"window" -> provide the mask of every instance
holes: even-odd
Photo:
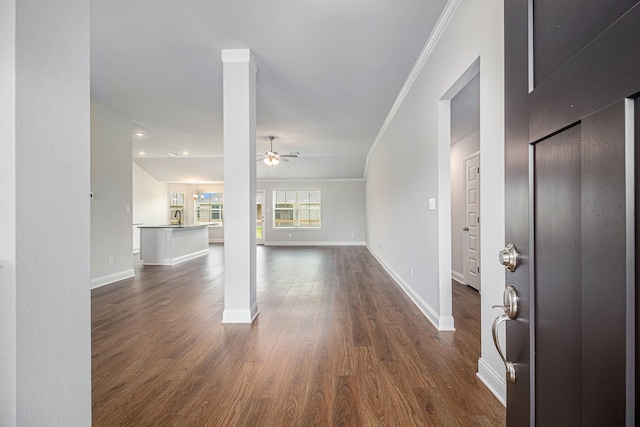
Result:
[[[184,224],[184,193],[170,192],[169,196],[170,202],[170,224],[175,225]]]
[[[296,191],[284,190],[277,190],[273,192],[274,210],[274,228],[321,228],[321,190],[300,190]]]
[[[206,192],[204,193],[196,193],[196,225],[203,225],[207,224],[214,225],[223,225],[223,193],[219,192],[214,192],[210,193]]]

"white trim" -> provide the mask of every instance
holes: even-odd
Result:
[[[254,60],[253,56],[250,49],[221,49],[221,61],[225,64],[248,64],[255,74],[257,73],[257,65]]]
[[[363,241],[265,241],[264,245],[267,246],[364,246],[367,244]]]
[[[355,177],[353,178],[301,178],[293,180],[289,178],[263,178],[255,180],[258,183],[290,182],[294,181],[297,182],[360,182],[364,181],[364,177]],[[198,185],[209,184],[224,184],[224,181],[217,181],[198,181]],[[196,184],[192,181],[166,181],[166,183],[171,184]],[[211,157],[217,157],[222,158],[225,156],[208,156]],[[145,158],[149,158],[147,155]]]
[[[209,238],[209,243],[222,243],[224,242],[224,238]]]
[[[268,246],[364,246],[367,244],[363,241],[266,241],[261,245]],[[209,243],[224,243],[224,239],[218,238],[216,239],[209,239]]]
[[[294,179],[296,180],[282,178],[264,179],[258,179],[256,183],[270,183],[285,182],[289,183],[293,181],[294,182],[360,182],[364,181],[364,178],[359,177],[357,178],[308,178]]]
[[[134,269],[129,269],[120,272],[104,276],[98,278],[92,279],[90,283],[91,289],[93,289],[133,277],[135,277],[135,273]]]
[[[502,375],[496,372],[483,358],[479,358],[478,363],[478,369],[477,376],[506,408],[506,382],[504,372]]]
[[[251,55],[251,51],[248,49],[221,49],[221,59],[223,63],[249,63],[252,59]]]
[[[372,152],[374,151],[386,130],[392,121],[415,81],[421,72],[424,65],[443,34],[445,30],[462,0],[449,0],[445,6],[428,39],[406,80],[398,96],[367,154],[363,177],[366,177]]]
[[[194,185],[197,183],[194,181],[162,181],[168,184],[178,184],[183,185],[185,184],[190,185]],[[224,181],[218,181],[212,180],[214,181],[197,181],[198,186],[199,185],[216,184],[224,184]],[[208,156],[208,158],[213,157],[218,157],[223,158],[224,156],[220,155],[222,156]],[[145,158],[152,158],[154,157],[145,156]]]
[[[252,323],[258,315],[258,306],[257,302],[248,310],[229,310],[225,309],[223,312],[223,318],[222,323]]]
[[[181,256],[174,258],[169,258],[164,260],[164,262],[156,263],[148,263],[143,261],[143,265],[169,265],[169,266],[178,264],[198,257],[205,256],[209,254],[209,248],[199,251]]]
[[[266,225],[267,221],[267,191],[263,189],[256,189],[256,225],[259,221],[260,227],[260,238],[258,238],[258,233],[256,227],[256,244],[260,245],[264,245],[267,239],[267,229]],[[258,217],[257,207],[260,206],[261,208],[261,217]],[[257,201],[260,200],[260,202]]]
[[[440,316],[437,311],[430,306],[425,300],[390,267],[386,265],[378,255],[367,244],[366,247],[369,251],[379,263],[420,310],[431,323],[440,331],[455,331],[453,316]]]
[[[451,273],[452,279],[459,283],[463,285],[465,285],[465,281],[464,276],[462,273],[452,270]]]

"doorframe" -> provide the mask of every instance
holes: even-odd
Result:
[[[440,310],[439,317],[440,321],[439,330],[455,330],[452,312],[452,290],[451,233],[451,169],[450,165],[451,159],[451,101],[474,77],[480,73],[480,58],[478,57],[473,62],[450,87],[438,101],[438,167],[439,171],[438,178],[438,192],[440,201],[438,211],[438,227],[441,231],[438,235],[439,273],[439,306]]]
[[[496,88],[488,86],[494,76],[490,72],[483,78],[481,70],[481,57],[477,56],[470,63],[469,67],[458,76],[438,101],[438,196],[440,202],[438,208],[438,267],[439,273],[438,280],[440,319],[439,330],[446,330],[445,325],[454,331],[454,320],[452,315],[451,236],[451,179],[450,175],[451,139],[451,117],[450,100],[479,73],[480,75],[480,152],[485,154],[483,162],[487,163],[503,165],[504,155],[504,146],[499,150],[495,145],[504,141],[504,134],[496,131],[495,121],[488,122],[488,117],[504,120],[504,107],[498,112],[493,109],[493,97],[504,95],[499,91],[488,95],[487,90]],[[492,309],[492,305],[501,303],[505,282],[503,268],[495,261],[491,263],[486,255],[480,269],[483,273],[485,286],[481,295],[481,353],[478,363],[477,376],[506,407],[506,378],[502,368],[503,364],[491,339],[491,322],[498,313]],[[504,205],[504,167],[496,167],[489,170],[485,168],[484,178],[481,184],[481,207],[485,212],[489,211],[490,215],[479,214],[484,220],[485,230],[491,229],[490,238],[485,238],[481,244],[485,255],[494,250],[496,254],[504,244],[505,228]],[[500,340],[504,342],[504,331],[500,332]],[[491,192],[483,191],[489,184]]]
[[[266,218],[265,212],[266,206],[266,194],[265,190],[256,190],[256,207],[257,205],[257,199],[259,195],[262,195],[262,220],[261,224],[262,228],[261,233],[261,239],[256,238],[256,244],[264,245],[266,241],[266,226],[265,228]]]

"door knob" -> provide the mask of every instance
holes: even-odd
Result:
[[[515,383],[516,379],[515,364],[507,360],[501,348],[498,336],[498,329],[500,324],[506,322],[504,321],[515,319],[518,308],[518,299],[516,290],[513,286],[509,286],[504,290],[503,299],[503,305],[495,305],[491,308],[503,310],[503,314],[494,319],[492,326],[492,333],[494,344],[505,366],[507,376],[507,380],[511,383]]]
[[[505,266],[508,270],[512,272],[516,270],[518,263],[518,253],[515,247],[512,243],[508,243],[506,247],[499,252],[499,261],[501,265]]]
[[[469,231],[469,227],[463,227],[463,229],[461,230],[465,231]]]

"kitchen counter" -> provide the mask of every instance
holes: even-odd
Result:
[[[156,226],[140,226],[141,235],[140,246],[140,252],[143,265],[173,265],[198,257],[208,255],[209,251],[208,225],[190,226],[166,225],[158,225]]]

